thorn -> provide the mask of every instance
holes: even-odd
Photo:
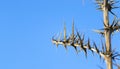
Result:
[[[75,35],[74,38],[75,41],[77,39],[77,35]]]
[[[58,49],[58,41],[54,39],[54,35],[52,38],[52,43],[57,45],[56,46]]]
[[[81,42],[81,37],[78,31],[77,33],[78,38]]]
[[[73,46],[77,54],[78,54],[77,47],[75,46]]]
[[[87,43],[89,51],[90,49],[92,53],[93,55],[94,53],[91,49],[90,43],[90,39],[88,39],[88,43]]]
[[[83,50],[85,54],[85,55],[87,59],[87,52],[86,48],[83,48]]]
[[[91,51],[94,57],[94,53],[92,49]]]
[[[83,41],[81,39],[80,42],[81,48],[83,48]]]
[[[85,47],[84,49],[83,42],[79,42],[82,43],[79,45],[81,45],[80,47],[84,52],[87,59],[87,52]]]
[[[58,41],[54,40],[53,41],[53,42],[56,46],[58,49]]]
[[[70,43],[70,36],[66,41],[66,43]]]
[[[103,36],[104,36],[104,32],[100,30],[93,30],[93,31],[102,35]]]
[[[101,56],[99,55],[100,60],[101,60]]]
[[[96,50],[96,51],[99,55],[99,51],[94,41],[94,46]]]
[[[120,8],[120,7],[112,7],[112,9]]]
[[[117,16],[115,16],[111,25],[112,28],[115,24],[116,18],[116,17]]]
[[[111,11],[113,10],[109,10],[109,12],[115,16],[117,16]]]
[[[102,47],[102,51],[104,54],[105,51],[103,41],[101,39]]]
[[[74,37],[74,21],[73,19],[72,30],[72,40]]]
[[[64,41],[66,41],[66,25],[64,23]]]
[[[78,33],[78,36],[80,40],[80,47],[83,51],[84,49],[84,51],[86,55],[86,50],[83,45],[83,41]]]
[[[82,36],[82,41],[84,41],[84,37],[85,35]]]
[[[58,43],[56,43],[56,47],[58,48]]]
[[[87,42],[88,48],[89,49],[91,49],[90,42],[89,38],[88,40],[88,44]]]
[[[115,57],[120,56],[120,54],[117,54],[112,57]]]
[[[65,43],[63,45],[67,52],[67,47]]]
[[[62,33],[61,31],[58,39],[58,43],[59,42],[62,35]]]
[[[108,3],[107,6],[109,12],[115,16],[117,16],[112,12],[113,6],[112,8],[112,4]]]
[[[105,52],[104,47],[102,44],[102,48],[103,54]]]

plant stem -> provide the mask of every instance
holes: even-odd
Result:
[[[106,54],[109,55],[111,52],[111,30],[105,30],[104,33],[105,31],[105,35],[106,47]],[[105,27],[109,27],[109,13],[107,5],[108,4],[108,0],[104,0],[104,6],[103,11],[104,23]],[[112,69],[113,68],[112,65],[112,59],[110,55],[110,57],[108,56],[106,60],[105,58],[107,66],[107,69]]]

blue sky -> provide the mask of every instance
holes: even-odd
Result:
[[[94,57],[90,52],[88,55],[88,59],[86,59],[83,52],[81,52],[77,55],[75,51],[72,47],[68,47],[68,51],[65,50],[64,47],[60,46],[57,49],[56,46],[52,44],[51,39],[54,35],[64,30],[63,29],[64,22],[66,22],[67,32],[69,35],[71,31],[72,21],[73,17],[74,18],[75,24],[75,28],[79,30],[80,32],[85,34],[87,40],[88,36],[92,41],[96,41],[97,44],[100,45],[100,40],[101,36],[100,36],[91,30],[95,29],[99,29],[103,27],[102,20],[102,14],[100,11],[96,10],[96,6],[92,0],[85,0],[85,5],[84,3],[83,5],[81,0],[1,0],[0,3],[0,69],[99,69],[98,65],[99,66],[101,66],[105,67],[105,64],[101,61],[99,60],[99,56],[95,54],[94,53]],[[113,40],[111,41],[113,41],[112,45],[114,45],[113,48],[117,48],[117,52],[118,51],[120,50],[119,41],[120,43],[120,33],[115,33],[115,36],[112,36]],[[113,11],[120,17],[120,12],[118,11],[119,9]]]

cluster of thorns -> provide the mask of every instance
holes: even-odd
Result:
[[[108,0],[107,6],[105,7],[107,7],[109,12],[115,16],[117,16],[112,12],[112,8],[113,9],[120,8],[113,5],[117,3],[120,1],[116,1],[116,2],[113,0]],[[104,1],[102,0],[96,0],[96,2],[98,5],[98,10],[99,10],[103,11],[104,7]]]

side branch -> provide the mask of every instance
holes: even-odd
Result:
[[[100,51],[97,47],[95,43],[94,44],[92,48],[89,44],[88,46],[88,43],[84,45],[83,45],[76,43],[72,44],[68,42],[60,41],[58,41],[54,39],[52,39],[52,43],[58,45],[63,45],[66,49],[66,45],[67,46],[80,47],[80,49],[84,51],[87,56],[87,50],[86,52],[87,49],[91,51],[92,51],[92,54],[94,52],[98,54],[100,56],[104,58],[105,58],[105,56],[104,52]],[[78,50],[76,49],[75,49],[76,51]]]
[[[72,33],[68,38],[66,35],[66,28],[64,25],[64,34],[63,38],[61,38],[61,34],[58,39],[55,39],[53,36],[52,41],[53,44],[56,44],[57,48],[58,46],[59,45],[63,45],[67,50],[67,46],[71,46],[75,48],[75,49],[78,54],[78,46],[80,50],[84,51],[84,52],[87,58],[87,50],[90,50],[93,54],[94,52],[97,53],[101,58],[102,56],[105,60],[105,49],[103,45],[102,50],[98,49],[96,43],[94,42],[91,46],[89,38],[86,44],[84,41],[84,35],[80,35],[78,31],[75,35],[74,32],[74,22],[73,24],[72,29]]]

